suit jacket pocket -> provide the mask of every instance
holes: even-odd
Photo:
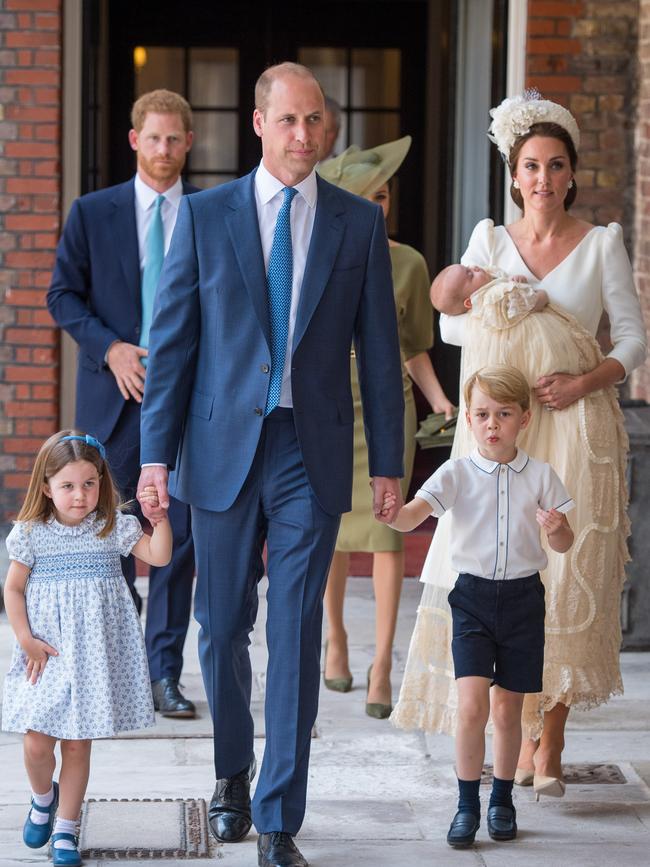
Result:
[[[194,391],[191,398],[189,409],[189,414],[192,415],[209,420],[211,417],[214,398],[210,395],[205,394],[197,391]]]

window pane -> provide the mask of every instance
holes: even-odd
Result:
[[[189,156],[189,163],[192,170],[220,171],[231,172],[236,171],[238,163],[238,116],[236,112],[211,112],[195,111],[194,116],[194,140],[192,149]]]
[[[373,113],[351,112],[350,119],[350,143],[360,146],[362,149],[376,146],[400,137],[400,126],[399,113]]]
[[[238,107],[238,53],[237,49],[221,48],[194,48],[189,50],[189,101],[194,106],[217,107]]]
[[[310,68],[320,83],[326,95],[336,100],[342,106],[347,105],[347,75],[346,50],[333,48],[301,48],[298,52],[298,62]]]
[[[237,175],[233,174],[194,174],[190,173],[188,176],[188,182],[203,190],[211,188],[235,179]]]
[[[139,47],[134,51],[135,85],[136,98],[154,89],[165,88],[183,94],[184,88],[183,48],[145,47]]]
[[[351,89],[351,102],[353,107],[381,107],[400,108],[401,73],[401,52],[397,49],[353,49],[352,54]]]

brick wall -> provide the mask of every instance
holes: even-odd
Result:
[[[639,21],[638,67],[639,73],[638,119],[636,133],[636,164],[637,168],[635,214],[635,226],[636,238],[634,266],[637,286],[646,323],[650,327],[650,0],[640,0]],[[645,366],[634,372],[631,378],[633,395],[650,401],[650,363],[647,362]]]
[[[20,506],[35,453],[44,438],[56,430],[58,415],[58,334],[45,308],[45,293],[49,282],[60,224],[61,0],[4,0],[0,5],[0,525],[6,524]]]
[[[527,86],[536,86],[543,95],[568,107],[575,116],[581,131],[581,144],[577,177],[578,195],[572,214],[600,225],[614,221],[622,223],[628,248],[632,249],[634,237],[634,193],[635,185],[634,128],[637,94],[636,66],[639,0],[566,0],[562,2],[528,1]]]

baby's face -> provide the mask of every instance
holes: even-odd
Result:
[[[487,272],[477,266],[469,267],[458,264],[450,266],[447,270],[447,276],[448,284],[454,292],[459,294],[467,301],[473,293],[489,282],[493,278]]]

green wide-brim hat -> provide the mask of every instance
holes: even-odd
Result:
[[[317,166],[317,170],[321,177],[333,184],[357,195],[364,197],[371,196],[391,178],[399,168],[410,148],[412,141],[411,135],[407,135],[399,139],[363,151],[355,144],[335,158],[325,161]]]

